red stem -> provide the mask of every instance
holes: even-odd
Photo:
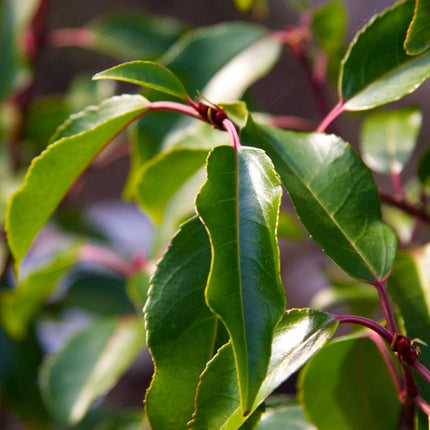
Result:
[[[425,207],[411,205],[402,198],[400,198],[381,192],[380,193],[380,197],[383,202],[392,206],[396,207],[409,214],[423,221],[428,224],[430,224],[430,214],[426,211]]]
[[[241,145],[236,127],[235,126],[232,121],[227,118],[225,119],[224,119],[222,123],[228,133],[229,133],[232,145],[235,150],[240,149]]]
[[[319,132],[324,132],[331,123],[343,112],[344,104],[343,100],[340,100],[334,107],[327,115],[323,120],[318,127],[316,131]]]
[[[387,325],[388,331],[393,335],[398,331],[396,322],[393,314],[388,296],[386,289],[385,282],[380,280],[370,284],[375,286],[378,292],[380,299],[381,305],[383,310]]]
[[[78,47],[87,49],[92,47],[94,40],[94,34],[90,30],[83,28],[68,28],[64,29],[54,30],[49,36],[49,42],[51,46],[55,48],[70,47]]]
[[[430,404],[429,404],[420,396],[416,396],[414,399],[415,404],[428,416],[430,416]]]
[[[191,106],[185,105],[180,103],[167,101],[160,101],[156,102],[149,102],[148,108],[152,111],[165,110],[184,114],[191,117],[198,119],[203,120],[199,113]]]
[[[413,363],[413,367],[430,385],[430,370],[426,368],[423,364],[418,361],[415,361],[414,365]]]

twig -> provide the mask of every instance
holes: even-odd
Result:
[[[424,207],[420,206],[416,206],[406,202],[403,198],[399,198],[383,192],[380,192],[380,197],[383,202],[392,206],[396,207],[430,225],[430,215]]]

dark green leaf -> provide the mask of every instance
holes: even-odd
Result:
[[[430,244],[423,247],[409,251],[400,251],[394,266],[392,274],[389,280],[389,286],[388,290],[394,299],[401,312],[408,336],[421,339],[425,342],[430,345],[430,292],[429,288],[430,282]],[[422,353],[420,360],[426,367],[430,368],[430,349],[424,345],[421,349]],[[430,384],[419,379],[422,391],[421,394],[427,401],[430,401]]]
[[[7,289],[0,291],[0,320],[6,332],[12,337],[16,339],[22,339],[26,334],[30,323],[47,300],[54,290],[62,276],[69,270],[76,260],[77,254],[77,250],[73,250],[57,257],[45,267],[32,273],[12,290]]]
[[[153,158],[143,166],[138,179],[137,194],[137,198],[142,207],[151,217],[156,224],[160,224],[164,217],[165,211],[168,203],[183,185],[199,170],[203,167],[207,156],[208,150],[175,147],[172,151],[166,151]]]
[[[198,218],[193,218],[181,227],[180,231],[174,238],[167,252],[159,264],[151,284],[148,303],[145,309],[145,318],[148,335],[148,346],[152,354],[156,370],[151,386],[146,395],[145,404],[148,420],[154,429],[174,430],[185,428],[193,412],[195,394],[200,374],[213,354],[216,343],[218,322],[215,316],[206,306],[204,292],[210,267],[211,255],[209,240],[206,231]]]
[[[124,60],[134,60],[139,58],[152,59],[156,59],[164,53],[178,38],[185,30],[184,25],[172,18],[157,16],[149,16],[142,14],[138,11],[121,12],[115,11],[115,13],[100,17],[88,24],[87,28],[91,33],[92,37],[90,47],[105,54]]]
[[[404,50],[403,45],[408,27],[413,15],[414,7],[414,0],[407,0],[398,3],[373,19],[356,37],[350,46],[342,64],[339,85],[341,99],[344,103],[343,110],[364,110],[397,100],[410,93],[420,86],[422,82],[430,76],[430,51],[418,56],[409,56]]]
[[[263,149],[271,158],[287,189],[301,221],[314,240],[320,244],[328,256],[345,271],[356,278],[369,282],[384,278],[390,271],[395,257],[397,241],[394,232],[382,221],[378,192],[369,169],[345,142],[333,135],[296,133],[265,126],[257,126],[250,118],[246,127],[241,132],[241,143]]]
[[[72,337],[59,352],[45,361],[41,371],[41,383],[42,393],[46,404],[53,415],[62,422],[74,424],[80,421],[94,401],[112,387],[117,380],[130,365],[144,346],[145,332],[142,321],[137,318],[130,317],[122,320],[111,319],[98,321]]]
[[[181,81],[168,69],[160,64],[148,61],[131,61],[133,62],[124,63],[101,72],[97,73],[93,78],[94,80],[103,79],[112,79],[131,83],[154,89],[160,92],[174,96],[186,101],[189,97]]]
[[[363,155],[363,159],[370,168],[380,173],[387,174],[399,174],[411,157],[417,143],[417,139],[422,123],[422,116],[419,108],[404,108],[393,111],[383,111],[374,113],[366,118],[362,126],[361,139],[361,148]]]
[[[304,406],[306,418],[320,430],[361,430],[365,429],[392,430],[398,428],[401,410],[397,392],[385,362],[373,341],[368,338],[349,338],[335,341],[322,349],[308,362],[301,376],[299,387],[301,400]]]
[[[91,107],[71,117],[57,133],[52,144],[38,157],[34,159],[22,186],[12,197],[9,203],[6,219],[6,227],[9,245],[14,256],[18,267],[34,238],[40,229],[48,220],[63,197],[76,179],[98,153],[121,131],[130,123],[145,112],[147,103],[146,99],[138,95],[124,95],[106,100],[98,107]]]
[[[428,148],[421,157],[418,164],[418,169],[417,171],[420,182],[424,185],[428,185],[430,182],[430,148]]]
[[[206,295],[208,305],[224,323],[231,338],[236,362],[243,412],[249,411],[266,373],[270,357],[270,350],[274,329],[285,309],[285,296],[280,275],[279,251],[276,241],[276,231],[278,214],[282,191],[279,179],[270,160],[261,150],[242,147],[236,149],[230,146],[219,146],[213,150],[208,159],[207,167],[208,177],[196,200],[197,210],[209,233],[213,257]]]
[[[2,395],[2,401],[4,405],[13,410],[23,421],[28,423],[30,428],[36,430],[46,430],[49,426],[49,416],[43,404],[37,383],[38,377],[38,372],[42,359],[42,351],[35,334],[33,330],[29,330],[25,338],[19,341],[14,341],[6,335],[0,325],[0,391]]]
[[[428,1],[424,0],[415,0],[415,9],[413,19],[408,29],[407,36],[405,43],[405,48],[408,54],[413,55],[418,55],[429,49],[430,45],[430,5]]]
[[[251,411],[255,410],[260,403],[283,382],[301,367],[315,352],[319,350],[332,335],[338,325],[329,315],[306,309],[288,311],[276,328],[274,339],[272,345],[271,358],[267,374],[258,394]],[[233,351],[230,343],[220,349],[218,353],[208,365],[202,376],[196,401],[196,409],[193,420],[190,426],[191,430],[236,430],[248,418],[243,416],[241,409],[239,391],[236,374]]]

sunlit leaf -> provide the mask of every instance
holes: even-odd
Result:
[[[72,116],[57,133],[52,144],[38,157],[34,159],[28,171],[23,186],[10,198],[6,218],[6,229],[8,236],[8,241],[18,266],[41,227],[45,224],[72,184],[98,153],[119,133],[132,121],[147,111],[147,100],[138,95],[123,95],[106,100],[98,107],[90,107],[79,113]]]
[[[93,78],[94,80],[105,79],[110,79],[127,82],[154,89],[160,92],[174,96],[186,101],[189,97],[181,81],[168,69],[160,64],[148,61],[131,61],[133,62],[124,63],[98,73]]]
[[[380,173],[387,174],[399,174],[411,157],[417,143],[417,139],[422,123],[422,116],[419,108],[404,108],[399,110],[389,111],[381,111],[368,116],[363,123],[361,135],[361,148],[363,155],[363,159],[370,168]]]
[[[430,5],[428,1],[424,0],[415,0],[416,4],[415,5],[414,17],[408,29],[407,36],[404,46],[408,54],[413,55],[419,55],[430,48]]]
[[[407,0],[398,3],[373,19],[357,35],[351,44],[342,63],[339,84],[340,97],[344,103],[343,110],[364,110],[397,100],[412,92],[422,84],[430,75],[430,52],[415,56],[409,56],[404,50],[403,45],[408,27],[413,15],[414,7],[414,0]]]
[[[213,257],[206,295],[208,304],[222,321],[230,335],[234,352],[241,396],[243,412],[250,410],[267,370],[274,328],[285,310],[285,295],[280,277],[279,252],[276,241],[276,231],[279,207],[282,191],[279,179],[270,160],[261,150],[249,148],[234,148],[230,146],[221,146],[214,149],[207,161],[208,178],[196,200],[197,210],[209,233],[212,249]]]
[[[289,193],[300,220],[315,241],[319,243],[327,255],[346,272],[359,279],[370,282],[383,278],[390,272],[396,253],[396,238],[394,233],[382,220],[378,192],[370,171],[348,145],[337,136],[313,133],[307,134],[287,131],[265,126],[257,126],[250,118],[246,127],[242,130],[241,137],[242,144],[263,148],[271,158]]]
[[[214,353],[218,328],[217,317],[206,307],[204,293],[210,268],[211,254],[209,241],[206,231],[198,218],[194,218],[182,226],[178,234],[174,237],[168,250],[159,264],[151,283],[149,298],[145,311],[145,317],[148,334],[148,343],[155,365],[155,372],[151,386],[146,395],[145,406],[148,419],[152,427],[167,430],[186,428],[186,424],[191,418],[199,376]]]
[[[369,338],[346,338],[334,342],[326,346],[311,358],[301,375],[299,387],[301,401],[304,406],[306,418],[320,430],[344,430],[372,428],[380,430],[391,430],[397,428],[400,414],[400,405],[397,392],[385,362],[375,344]]]
[[[329,315],[319,312],[306,309],[294,310],[288,311],[276,328],[268,371],[254,403],[251,412],[281,384],[295,372],[329,340],[338,325]],[[218,353],[208,365],[201,377],[193,421],[189,427],[193,430],[235,430],[248,419],[243,416],[240,405],[240,398],[236,375],[233,350],[230,343],[220,349]]]
[[[112,319],[99,321],[73,336],[63,347],[60,351],[45,361],[41,372],[41,387],[44,400],[53,415],[62,422],[74,424],[80,421],[94,401],[111,388],[118,379],[130,365],[144,346],[145,336],[145,330],[141,319],[131,317],[121,320]]]
[[[296,405],[279,407],[267,409],[262,418],[257,430],[279,430],[287,425],[288,425],[288,430],[316,430],[315,427],[306,421],[302,408]]]

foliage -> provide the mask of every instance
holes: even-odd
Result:
[[[48,38],[54,47],[78,46],[111,57],[111,67],[94,75],[92,86],[80,79],[63,97],[32,98],[32,86],[43,39],[47,0],[5,1],[0,5],[2,65],[0,72],[2,182],[0,188],[3,229],[0,294],[0,400],[7,408],[5,428],[18,420],[33,429],[239,429],[427,429],[430,415],[430,337],[429,204],[430,148],[418,146],[420,132],[427,122],[421,107],[395,104],[389,109],[381,108],[414,92],[430,76],[429,9],[424,0],[400,0],[368,21],[347,46],[343,40],[347,26],[347,10],[341,0],[331,0],[316,8],[303,1],[284,2],[300,15],[297,25],[277,31],[249,22],[228,22],[193,30],[175,19],[124,12],[102,16],[79,29],[57,30]],[[144,255],[125,255],[100,226],[92,227],[74,204],[87,172],[125,144],[129,146],[130,166],[123,197],[136,203],[145,215],[152,241]],[[322,115],[319,125],[304,119],[259,112],[250,92],[256,81],[269,75],[282,58],[281,49],[288,49],[304,68]],[[278,242],[305,244],[302,227],[329,258],[324,269],[328,284],[311,302],[317,309],[288,307],[281,273],[284,257]],[[143,408],[112,409],[106,397],[147,347],[155,368],[149,387],[142,387]],[[357,151],[336,128],[350,110],[363,122]],[[261,0],[235,0],[237,9],[267,14],[270,4]],[[79,326],[50,345],[49,326],[57,333],[72,315],[78,315]],[[281,385],[299,371],[296,398],[273,395]],[[330,110],[326,95],[334,70],[338,75],[338,101]],[[339,325],[353,323],[358,330],[333,339]],[[134,89],[134,94],[114,95],[114,83]],[[405,187],[402,183],[406,166],[416,174]],[[39,155],[41,144],[52,135],[48,144]],[[387,179],[394,191],[385,191]]]

